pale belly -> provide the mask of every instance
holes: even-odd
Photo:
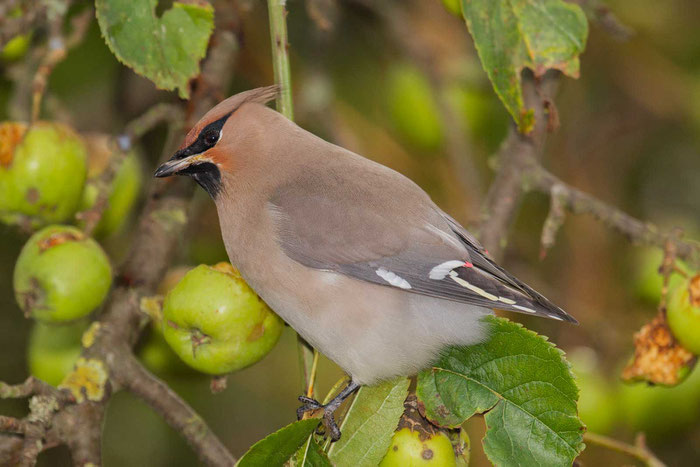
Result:
[[[483,341],[486,336],[486,328],[479,319],[492,312],[485,309],[410,293],[401,289],[376,285],[331,272],[309,269],[298,265],[275,282],[260,281],[253,275],[248,279],[245,271],[241,271],[251,285],[270,306],[309,343],[336,363],[358,383],[367,384],[401,375],[411,375],[430,365],[446,345],[470,345]]]

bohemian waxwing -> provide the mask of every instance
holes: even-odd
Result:
[[[338,364],[352,379],[346,388],[326,406],[304,396],[298,414],[322,408],[332,439],[341,436],[332,414],[359,386],[402,375],[411,375],[431,364],[445,346],[478,344],[488,338],[488,330],[482,319],[496,308],[576,323],[575,319],[493,262],[475,237],[433,203],[427,194],[409,179],[388,168],[328,142],[303,129],[265,105],[277,96],[278,88],[273,86],[241,92],[216,105],[191,129],[179,151],[156,171],[154,176],[188,175],[201,185],[215,201],[228,257],[255,291],[310,344]]]

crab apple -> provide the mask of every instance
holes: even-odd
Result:
[[[402,428],[394,433],[389,449],[380,463],[380,467],[394,467],[433,466],[447,467],[456,465],[456,458],[451,441],[442,431],[422,439],[420,432],[414,431],[409,428]]]
[[[161,328],[153,326],[137,353],[138,357],[148,369],[157,375],[162,377],[193,374],[195,372],[190,367],[184,364],[182,360],[178,357],[164,339]]]
[[[667,320],[672,333],[685,348],[696,354],[700,354],[700,274],[698,274],[688,280],[676,286],[671,292],[667,307]]]
[[[663,285],[663,276],[658,272],[663,260],[663,253],[659,248],[648,248],[636,248],[633,260],[634,273],[631,277],[633,290],[640,299],[650,304],[657,304],[661,297]],[[669,278],[669,289],[672,290],[677,286],[683,282],[683,278],[680,274],[672,273]],[[681,261],[677,261],[677,266],[684,271],[687,269],[685,264]]]
[[[283,322],[244,281],[236,269],[227,263],[220,263],[214,266],[201,265],[188,272],[184,277],[166,296],[163,306],[163,334],[168,344],[183,361],[199,371],[214,375],[225,374],[249,366],[263,358],[277,342],[283,329]]]
[[[111,184],[107,200],[107,205],[94,231],[95,236],[107,236],[122,229],[137,200],[143,181],[142,167],[138,156],[135,151],[129,151],[121,162]],[[88,154],[88,171],[80,209],[86,210],[94,206],[98,198],[100,178],[116,154],[115,150],[110,147],[110,136],[102,134],[89,134],[84,136]]]
[[[72,321],[87,315],[103,302],[111,286],[112,272],[109,259],[97,242],[74,227],[57,225],[47,227],[34,234],[27,242],[21,251],[14,270],[14,289],[17,302],[26,315],[41,321],[54,323]]]
[[[0,124],[0,221],[11,224],[23,224],[35,227],[67,220],[76,212],[80,202],[86,175],[86,151],[81,138],[67,126],[58,123],[46,122],[38,122],[29,127],[21,123],[6,122]]]
[[[25,33],[23,34],[19,34],[11,38],[4,46],[0,52],[0,58],[7,62],[11,62],[16,61],[25,56],[30,44],[32,33]]]
[[[30,333],[27,357],[30,374],[43,381],[54,386],[58,386],[67,374],[71,372],[75,363],[82,352],[81,337],[88,325],[88,320],[81,320],[61,325],[50,325],[39,322],[35,322]]]

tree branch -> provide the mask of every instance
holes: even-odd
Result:
[[[700,269],[700,243],[680,239],[672,232],[663,232],[656,226],[650,223],[641,221],[606,203],[589,194],[570,186],[546,170],[533,157],[525,161],[525,166],[521,174],[522,185],[529,189],[533,189],[557,197],[559,202],[570,212],[574,214],[589,214],[609,228],[623,235],[634,243],[644,244],[664,249],[668,242],[674,245],[677,257],[684,260],[696,269]]]
[[[199,415],[166,384],[151,374],[128,352],[119,361],[114,378],[126,389],[143,400],[155,411],[174,429],[182,435],[199,456],[201,461],[208,465],[221,466],[233,466],[236,461]]]

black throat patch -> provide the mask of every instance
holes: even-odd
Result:
[[[195,180],[201,187],[205,189],[212,199],[215,199],[221,190],[221,174],[219,168],[214,164],[210,162],[205,162],[191,165],[179,172],[180,174],[189,176]]]

